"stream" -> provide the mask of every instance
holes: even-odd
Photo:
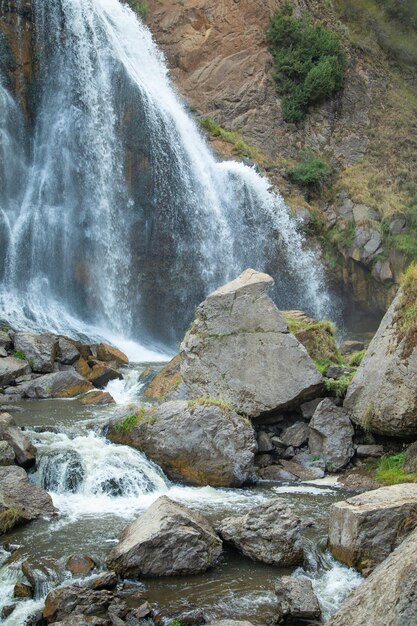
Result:
[[[282,569],[255,562],[226,549],[219,566],[202,575],[155,579],[138,583],[150,602],[156,604],[161,614],[169,618],[187,609],[202,608],[208,618],[246,619],[258,625],[273,623],[275,610],[274,581],[283,574],[309,577],[321,604],[324,623],[349,592],[360,583],[361,577],[354,571],[336,562],[326,549],[328,511],[331,504],[344,498],[347,493],[327,479],[295,485],[265,482],[239,489],[210,488],[193,488],[172,483],[158,466],[134,449],[108,442],[102,432],[109,418],[141,398],[141,375],[150,364],[139,364],[125,369],[123,381],[111,381],[107,387],[118,404],[107,407],[87,407],[75,400],[22,400],[14,404],[17,410],[13,415],[17,423],[25,429],[38,449],[37,466],[30,476],[31,480],[49,491],[60,514],[51,520],[40,520],[12,531],[3,537],[3,543],[18,545],[19,549],[12,554],[0,548],[0,608],[14,603],[13,589],[16,582],[25,580],[20,569],[21,563],[30,556],[58,559],[63,565],[71,554],[89,554],[104,569],[105,558],[123,528],[133,520],[162,494],[201,512],[214,522],[232,514],[240,514],[269,499],[278,496],[286,500],[303,520],[311,520],[315,523],[305,530],[306,558],[303,568]],[[28,615],[42,607],[47,593],[58,584],[73,583],[75,579],[66,571],[64,581],[52,573],[40,574],[34,600],[18,600],[16,610],[3,622],[5,626],[23,626]]]

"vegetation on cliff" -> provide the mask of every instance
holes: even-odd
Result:
[[[267,34],[267,38],[275,69],[274,76],[278,91],[282,96],[282,111],[284,120],[288,122],[298,122],[304,119],[309,106],[316,102],[326,99],[341,89],[346,65],[346,56],[339,37],[336,33],[320,25],[313,25],[304,15],[301,19],[293,17],[293,8],[291,2],[285,2],[282,8],[277,11],[272,18]]]

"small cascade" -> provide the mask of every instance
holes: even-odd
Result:
[[[126,446],[112,444],[93,432],[73,437],[63,434],[46,432],[39,435],[37,468],[31,479],[51,492],[55,504],[62,514],[79,515],[98,513],[119,513],[123,516],[129,516],[139,509],[144,508],[158,496],[168,491],[170,484],[160,468],[149,460],[141,453]]]
[[[362,576],[354,569],[346,566],[335,560],[327,549],[325,541],[321,544],[311,540],[305,540],[305,548],[306,562],[304,568],[298,568],[294,574],[298,577],[303,577],[311,580],[314,591],[316,593],[322,612],[323,621],[326,622],[336,611],[345,598],[358,586],[363,582]]]

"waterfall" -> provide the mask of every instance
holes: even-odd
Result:
[[[274,298],[280,308],[303,307],[316,316],[328,314],[329,301],[319,263],[305,247],[281,197],[270,189],[268,181],[243,163],[218,161],[170,83],[165,62],[149,31],[129,7],[116,0],[33,0],[34,46],[38,66],[31,94],[31,120],[25,120],[8,88],[5,67],[0,77],[1,173],[7,182],[0,196],[0,317],[15,326],[111,338],[116,336],[156,345],[173,345],[183,333],[195,306],[211,291],[249,267],[270,272],[276,280]]]

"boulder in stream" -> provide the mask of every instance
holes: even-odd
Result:
[[[417,624],[417,530],[414,530],[371,574],[357,589],[353,591],[340,607],[334,616],[327,622],[327,626],[409,626]]]
[[[3,534],[15,526],[44,516],[52,516],[56,512],[51,499],[48,493],[30,482],[24,469],[16,466],[10,466],[8,467],[0,467],[0,534]]]
[[[275,585],[275,591],[278,601],[278,623],[286,622],[289,620],[316,620],[320,618],[321,611],[317,597],[314,592],[312,584],[310,580],[306,578],[297,578],[289,576],[283,576],[278,579]]]
[[[120,537],[119,543],[112,549],[107,558],[107,566],[122,576],[130,578],[167,576],[202,573],[216,564],[222,551],[222,543],[207,520],[200,514],[171,500],[167,496],[162,496],[150,506],[146,512],[140,515],[136,521],[124,529]]]
[[[34,464],[36,459],[36,449],[32,444],[30,440],[16,424],[11,415],[7,413],[0,413],[0,441],[7,442],[14,452],[16,464],[26,468]]]
[[[25,388],[24,393],[24,397],[37,399],[58,398],[72,398],[84,393],[94,390],[93,385],[76,372],[69,370],[44,375],[29,383]]]
[[[333,504],[330,511],[329,526],[329,547],[336,558],[349,566],[355,566],[360,572],[368,573],[391,553],[417,525],[417,484],[407,483],[382,488],[366,492],[343,501]]]
[[[189,397],[209,397],[222,398],[250,417],[255,417],[264,412],[287,408],[314,397],[322,387],[322,377],[304,347],[289,330],[286,320],[266,292],[275,283],[269,275],[248,269],[236,279],[211,294],[197,307],[195,318],[181,345],[181,375]]]
[[[130,445],[142,451],[161,467],[171,479],[199,486],[239,486],[253,478],[256,443],[254,431],[248,419],[236,413],[230,405],[222,401],[201,398],[193,401],[173,401],[149,408],[142,407],[137,414],[110,423],[107,436],[111,441]]]
[[[217,531],[224,541],[228,542],[243,554],[252,560],[283,567],[293,566],[301,563],[304,557],[303,546],[300,532],[301,520],[292,511],[286,502],[280,498],[275,498],[263,504],[256,506],[246,514],[223,519],[217,527]]]

